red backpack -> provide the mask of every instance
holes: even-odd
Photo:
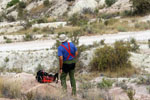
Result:
[[[41,83],[49,83],[57,81],[55,82],[58,83],[58,73],[54,74],[56,75],[48,74],[49,73],[42,71],[44,70],[40,70],[37,72],[36,79],[37,81]]]

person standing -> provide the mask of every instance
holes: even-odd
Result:
[[[59,37],[59,42],[60,40],[61,44],[58,48],[58,52],[59,62],[60,72],[61,76],[60,77],[62,87],[66,92],[67,90],[66,80],[67,74],[69,74],[71,86],[72,88],[72,95],[76,95],[76,82],[74,74],[75,72],[75,67],[76,59],[78,55],[78,52],[76,47],[72,42],[68,42],[68,38],[65,34],[61,34]]]

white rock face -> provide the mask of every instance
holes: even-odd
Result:
[[[105,5],[105,0],[95,0],[98,1],[98,5],[101,6]]]
[[[12,1],[10,0],[0,0],[0,12],[2,12],[6,7],[8,2]]]
[[[21,21],[20,23],[20,21],[16,22],[10,22],[12,23],[5,22],[1,22],[0,25],[0,33],[9,33],[16,32],[24,28],[22,27],[24,26],[20,26]]]
[[[76,1],[70,12],[67,14],[71,15],[75,13],[80,12],[78,13],[82,12],[82,10],[86,8],[91,8],[89,9],[94,10],[98,5],[98,3],[94,0],[76,0]]]
[[[130,2],[130,0],[118,0],[117,2],[110,7],[103,9],[100,10],[101,13],[106,12],[104,13],[109,13],[120,12],[126,10],[130,10],[132,5]]]
[[[52,23],[46,23],[36,24],[32,25],[32,28],[42,28],[46,27],[51,28],[51,27],[55,28],[62,27],[66,26],[67,22],[54,22]]]

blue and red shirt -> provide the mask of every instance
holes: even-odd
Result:
[[[75,52],[77,51],[77,49],[75,46],[72,42],[64,42],[62,43],[63,44],[58,47],[58,56],[63,56],[63,61],[71,60],[75,58],[73,56],[75,56]],[[72,56],[71,55],[69,56],[69,54],[68,51],[66,49],[68,49],[69,50],[69,46],[68,46],[68,43],[70,44],[70,52],[72,54]],[[66,49],[63,46],[65,46],[66,47]],[[62,45],[64,45],[62,46]],[[68,56],[69,56],[69,57]]]

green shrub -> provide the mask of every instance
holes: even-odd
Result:
[[[7,8],[12,6],[20,2],[18,1],[20,0],[11,0],[9,3],[8,1]]]
[[[16,21],[15,20],[15,18],[11,15],[10,15],[6,17],[7,21],[12,22]]]
[[[129,55],[128,49],[124,44],[123,42],[117,41],[116,43],[115,41],[114,47],[108,46],[106,45],[102,48],[97,48],[94,53],[93,58],[90,63],[91,67],[91,70],[105,71],[109,70],[110,71],[115,71],[119,68],[127,68],[131,67],[131,63],[129,61],[130,53]]]
[[[132,6],[134,10],[134,13],[139,14],[144,14],[148,12],[150,12],[149,8],[150,10],[150,0],[138,0],[138,3],[137,0],[129,0],[132,2],[133,6]]]
[[[99,17],[104,19],[108,19],[119,16],[120,13],[118,12],[116,13],[104,13],[100,14],[100,16]]]
[[[39,18],[41,19],[37,19],[37,22],[38,24],[43,23],[47,23],[48,22],[46,18]]]
[[[7,56],[4,60],[6,63],[9,62],[9,58]]]
[[[10,69],[7,69],[7,72],[12,72],[19,73],[23,72],[23,69],[21,68],[16,68],[14,67]]]
[[[105,39],[102,39],[100,42],[101,45],[105,45]]]
[[[77,14],[73,14],[69,19],[70,20],[68,20],[71,25],[75,26],[79,26],[86,25],[88,22],[88,18],[87,17],[76,13]]]
[[[133,16],[134,15],[132,10],[126,10],[121,13],[119,14],[123,17],[130,16]]]
[[[127,44],[129,51],[136,52],[139,50],[139,45],[138,45],[136,40],[133,38],[128,42],[127,43]]]
[[[45,5],[43,6],[49,6],[50,4],[49,0],[44,0],[43,4]]]
[[[113,81],[108,79],[104,79],[103,77],[102,82],[98,83],[97,82],[97,87],[101,89],[108,89],[112,87],[113,83]]]
[[[130,88],[126,91],[128,96],[129,100],[136,100],[134,99],[135,91],[136,90],[134,90]]]
[[[82,13],[85,14],[93,14],[95,12],[90,8],[83,8]]]
[[[80,84],[80,89],[88,90],[89,89],[93,88],[95,86],[90,82],[82,82],[84,83]]]
[[[18,3],[20,4],[17,6],[19,6],[19,10],[20,9],[26,8],[26,3],[22,1]]]
[[[117,0],[105,0],[105,2],[107,5],[109,7],[114,4]]]
[[[29,41],[34,40],[33,35],[29,34],[25,34],[24,38],[23,36],[24,41]]]
[[[35,28],[34,27],[33,32],[36,32],[40,30],[39,28]]]
[[[12,40],[9,38],[7,38],[5,42],[8,43],[12,43]]]
[[[117,29],[119,32],[126,32],[128,30],[126,28],[122,26],[118,26]]]

